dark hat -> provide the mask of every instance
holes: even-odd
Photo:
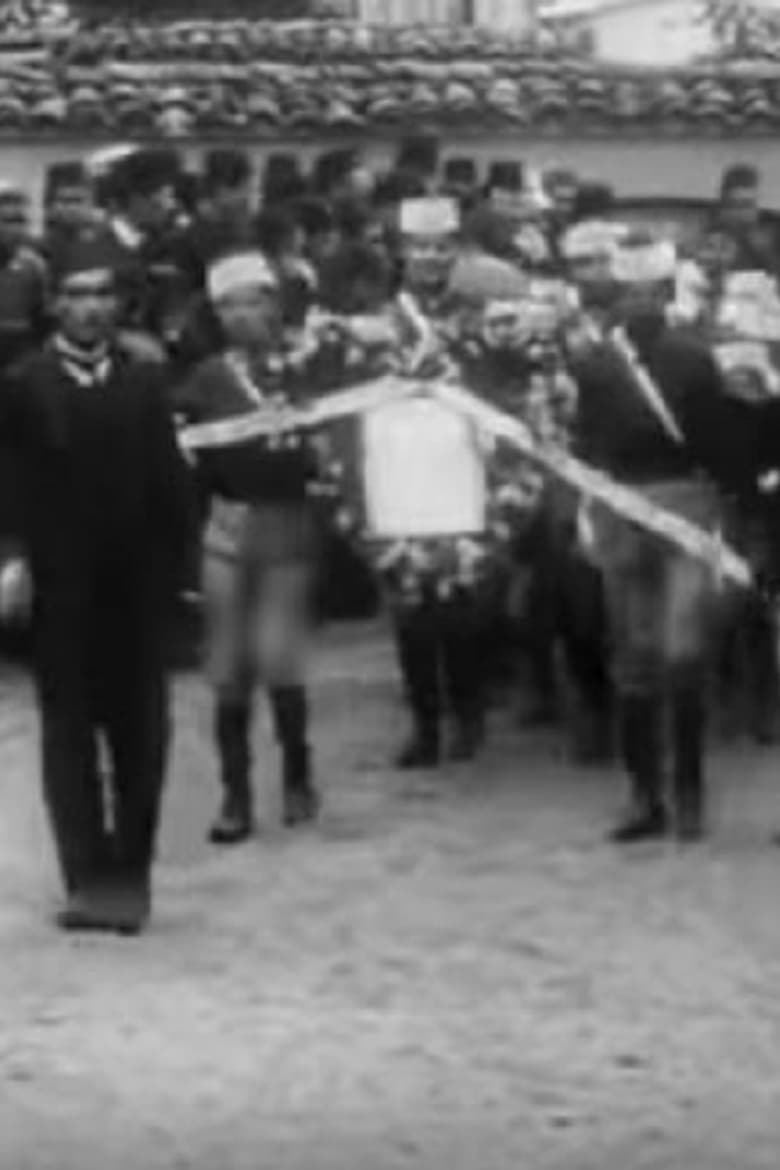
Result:
[[[125,262],[120,246],[111,234],[104,230],[93,234],[85,234],[59,253],[52,274],[55,284],[59,286],[66,280],[79,274],[95,271],[106,271],[114,280],[118,279]]]
[[[176,151],[157,148],[150,148],[140,150],[120,160],[114,170],[112,187],[116,198],[151,195],[169,185],[175,185],[181,173],[181,161]]]
[[[228,148],[215,148],[207,153],[204,161],[203,178],[207,190],[213,190],[217,188],[236,188],[244,185],[251,179],[253,170],[250,158],[244,151]]]
[[[307,234],[313,234],[327,232],[334,228],[334,216],[328,203],[324,200],[311,197],[298,200],[294,210],[296,220]]]
[[[454,156],[447,159],[443,167],[443,181],[445,185],[453,187],[471,187],[476,185],[478,174],[476,162],[474,158]]]
[[[88,186],[90,182],[85,166],[79,161],[74,160],[54,163],[47,168],[45,178],[45,198],[50,198],[60,189],[73,187]]]
[[[594,183],[581,184],[578,192],[575,210],[575,219],[588,219],[607,218],[614,213],[616,198],[613,188],[606,184]]]
[[[189,211],[194,210],[203,188],[203,182],[199,175],[190,171],[184,171],[179,175],[176,185],[176,193],[182,205]]]
[[[438,166],[440,143],[437,137],[429,135],[414,135],[405,138],[400,142],[397,157],[396,165],[399,169],[416,171],[424,174],[431,175],[435,172]]]
[[[289,210],[279,207],[269,207],[263,209],[255,220],[255,240],[259,248],[270,257],[277,257],[290,240],[297,227],[295,216]]]
[[[760,184],[760,174],[758,168],[750,164],[734,164],[726,169],[722,175],[720,191],[722,196],[737,188],[757,188]]]
[[[514,231],[511,221],[505,216],[487,206],[479,206],[471,212],[463,223],[462,232],[463,238],[489,254],[504,258],[510,258],[515,254],[514,239]]]
[[[340,149],[327,152],[321,155],[316,159],[312,173],[312,181],[314,188],[318,193],[327,194],[336,186],[345,180],[356,164],[357,155],[355,150],[347,149]]]
[[[564,167],[554,167],[544,172],[542,177],[545,190],[549,192],[560,186],[579,188],[580,182],[576,172],[574,170]]]
[[[277,152],[267,157],[262,180],[263,200],[265,204],[288,202],[299,198],[307,192],[307,184],[301,172],[298,157],[291,153]]]
[[[404,199],[423,197],[426,193],[425,184],[419,176],[397,170],[389,173],[378,183],[374,193],[374,201],[377,206],[383,207],[401,203]]]
[[[263,173],[264,182],[274,182],[300,176],[300,164],[296,154],[285,152],[273,152],[267,156]]]
[[[523,187],[523,179],[524,175],[522,163],[518,160],[506,159],[492,160],[489,167],[486,186],[488,190],[498,189],[514,191],[520,191]]]
[[[340,311],[357,285],[362,284],[384,289],[389,293],[392,277],[392,268],[388,258],[380,251],[368,245],[360,243],[349,243],[339,248],[336,252],[324,265],[321,275],[321,285],[324,301],[333,311]]]
[[[342,198],[334,203],[333,213],[336,224],[344,236],[354,238],[360,236],[372,220],[372,211],[370,203],[365,200],[353,198]]]

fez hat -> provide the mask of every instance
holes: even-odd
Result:
[[[374,203],[378,206],[396,205],[405,199],[424,197],[426,193],[425,185],[419,176],[398,170],[389,173],[378,184],[374,194]]]
[[[295,209],[296,220],[307,234],[323,233],[332,230],[334,223],[333,213],[329,205],[325,200],[311,197],[298,200]]]
[[[264,203],[283,202],[299,198],[307,192],[306,180],[301,172],[296,155],[278,152],[268,156],[263,173],[263,199]]]
[[[458,156],[446,159],[443,169],[443,182],[450,187],[474,187],[477,182],[477,169],[476,162],[473,158]]]
[[[65,188],[85,186],[89,185],[89,178],[86,168],[82,162],[75,160],[54,163],[47,168],[45,178],[45,196],[48,200],[60,189]]]
[[[202,191],[203,182],[200,175],[186,170],[181,172],[177,179],[176,186],[177,195],[181,203],[187,211],[193,210]]]
[[[392,272],[386,257],[381,252],[369,245],[357,242],[345,244],[323,265],[322,284],[325,299],[331,307],[339,305],[346,294],[358,284],[364,282],[389,289]]]
[[[150,148],[140,150],[120,160],[114,170],[112,187],[117,197],[149,196],[167,186],[176,184],[181,172],[181,162],[176,151],[159,148]]]
[[[432,175],[438,167],[440,145],[438,138],[430,135],[414,135],[403,139],[399,145],[396,164],[399,169],[410,170],[428,175]]]
[[[341,149],[324,153],[317,158],[312,174],[313,186],[318,193],[327,194],[347,177],[355,165],[357,156],[355,151],[350,149]]]
[[[236,188],[246,183],[252,178],[252,164],[250,158],[244,151],[228,148],[215,148],[207,153],[204,164],[203,177],[206,188],[212,190],[219,187]]]
[[[287,208],[273,206],[263,209],[257,216],[255,222],[255,241],[263,253],[271,257],[276,257],[282,251],[295,231],[297,225],[295,217]]]
[[[592,183],[580,185],[576,203],[576,211],[575,218],[580,219],[608,219],[614,210],[616,201],[614,191],[608,184]]]
[[[517,160],[509,159],[498,159],[492,161],[489,167],[487,179],[487,190],[496,189],[518,191],[522,189],[524,176],[522,163]]]
[[[124,259],[119,246],[112,236],[105,231],[94,235],[90,235],[77,240],[60,254],[54,267],[53,276],[57,286],[72,277],[89,272],[101,271],[108,273],[115,282],[119,278]]]

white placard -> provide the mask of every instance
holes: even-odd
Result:
[[[430,538],[482,533],[486,528],[487,488],[484,461],[473,424],[451,408],[431,399],[415,398],[372,410],[362,418],[363,478],[368,536],[377,539]]]
[[[739,341],[717,345],[714,350],[719,367],[727,378],[742,371],[752,371],[759,375],[767,397],[780,397],[780,375],[773,365],[768,347],[765,343],[754,341]]]
[[[721,303],[718,314],[718,324],[722,327],[730,330],[736,335],[743,338],[764,341],[780,341],[780,301],[774,296],[770,297],[747,295],[727,295]]]

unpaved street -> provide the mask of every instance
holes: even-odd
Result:
[[[216,800],[206,695],[197,679],[179,683],[176,760],[166,810],[155,924],[141,940],[69,939],[56,934],[49,921],[56,886],[35,773],[35,722],[26,686],[9,669],[0,684],[0,1170],[553,1170],[778,1170],[780,1143],[780,852],[767,841],[780,819],[780,753],[733,747],[717,755],[714,840],[686,852],[668,843],[621,855],[602,841],[620,796],[618,776],[572,770],[554,739],[520,732],[499,712],[488,757],[478,771],[452,769],[413,785],[386,767],[402,723],[387,643],[371,630],[330,633],[318,668],[316,702],[327,813],[320,829],[292,838],[277,830],[273,767],[264,720],[257,727],[266,833],[250,847],[222,855],[205,845],[204,833]]]

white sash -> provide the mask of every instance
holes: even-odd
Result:
[[[293,449],[300,447],[300,438],[290,423],[294,413],[288,403],[277,401],[264,394],[253,379],[248,363],[236,351],[228,351],[224,358],[226,366],[250,404],[255,408],[252,413],[253,417],[259,415],[268,421],[267,442],[270,450]]]
[[[684,445],[685,439],[656,382],[639,358],[635,348],[624,329],[619,327],[611,332],[611,341],[614,347],[628,366],[635,384],[645,403],[655,416],[668,436],[679,445]]]

